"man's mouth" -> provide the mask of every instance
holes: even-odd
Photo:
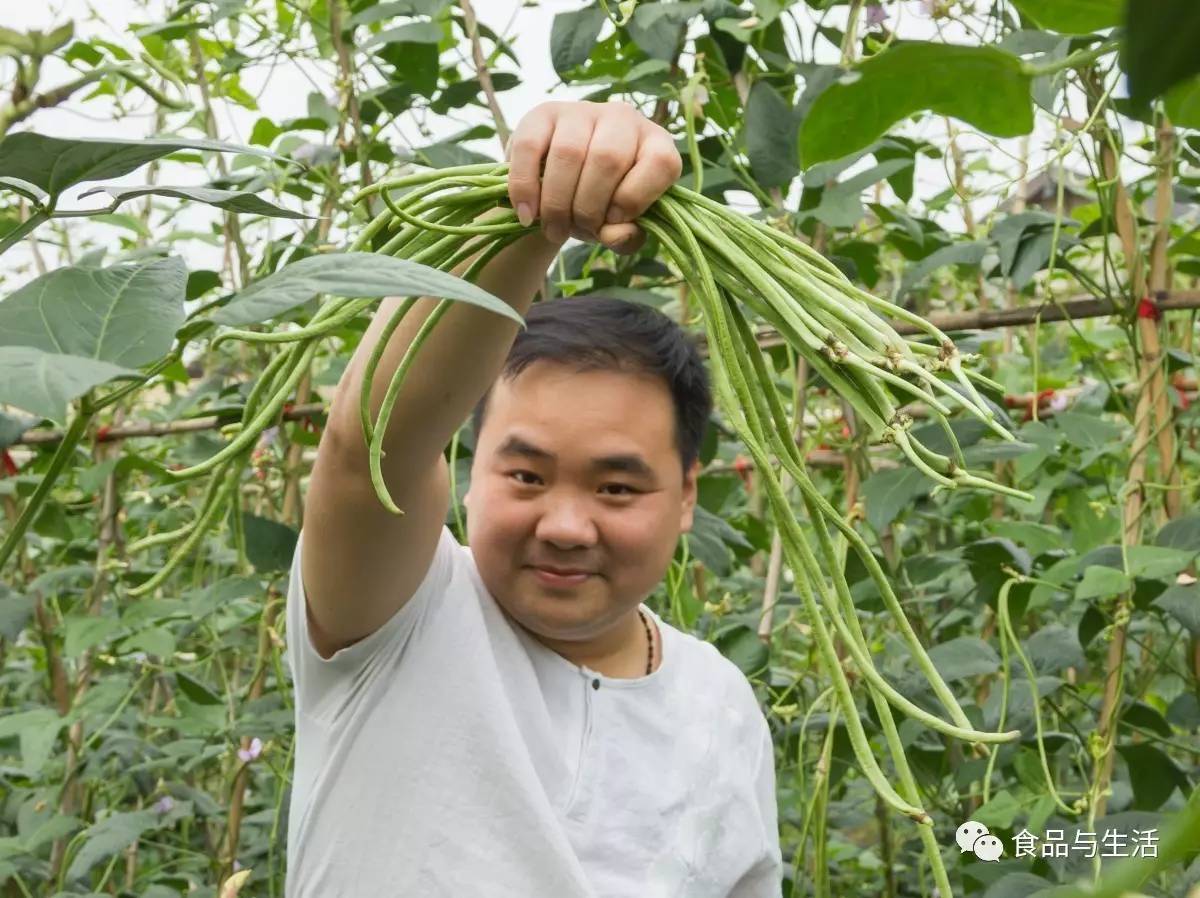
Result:
[[[583,569],[550,567],[546,566],[530,566],[538,580],[545,585],[556,588],[563,588],[577,586],[587,581],[594,574]]]

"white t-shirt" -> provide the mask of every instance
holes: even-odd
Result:
[[[303,536],[296,546],[287,596],[287,655],[296,695],[296,754],[287,836],[286,898],[631,898],[780,898],[782,869],[778,837],[773,748],[765,719],[746,676],[712,646],[655,618],[662,636],[662,663],[653,673],[632,679],[611,678],[565,660],[513,623],[484,586],[469,546],[461,546],[444,526],[430,569],[412,599],[376,632],[325,660],[309,642],[300,564]]]

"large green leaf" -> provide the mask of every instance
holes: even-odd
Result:
[[[862,496],[866,509],[868,522],[878,531],[882,531],[905,508],[912,504],[915,499],[929,494],[936,484],[917,469],[908,466],[874,472],[862,485]]]
[[[7,713],[0,721],[0,739],[6,739],[18,735],[24,773],[29,776],[36,776],[47,761],[62,726],[71,721],[50,708],[34,708],[20,713]]]
[[[1171,615],[1191,632],[1193,636],[1200,638],[1200,584],[1177,584],[1170,587],[1156,597],[1152,604]]]
[[[183,149],[197,149],[241,153],[277,159],[283,158],[262,149],[209,140],[190,140],[170,138],[145,138],[126,140],[85,138],[63,139],[30,132],[21,132],[5,137],[0,143],[0,176],[17,178],[36,185],[53,197],[76,183],[120,177],[149,162]]]
[[[752,548],[742,532],[735,528],[722,517],[712,513],[702,506],[697,505],[694,510],[693,530],[687,535],[689,552],[707,568],[719,576],[725,576],[729,573],[733,558],[732,546],[736,545],[745,549]]]
[[[397,27],[383,31],[369,39],[363,46],[364,50],[390,43],[415,43],[438,44],[443,35],[442,27],[438,24],[431,22],[411,22]]]
[[[723,655],[731,661],[749,678],[764,672],[769,664],[769,649],[758,636],[755,630],[745,625],[736,625],[718,635],[714,640],[714,644]]]
[[[1155,538],[1155,543],[1159,546],[1184,550],[1200,551],[1200,514],[1191,514],[1166,523],[1159,531]]]
[[[1144,743],[1117,746],[1128,767],[1134,800],[1133,809],[1149,811],[1158,810],[1178,786],[1185,796],[1190,792],[1191,787],[1187,776],[1171,757],[1155,746]]]
[[[67,874],[70,879],[85,876],[94,865],[128,847],[143,833],[158,826],[160,815],[153,809],[133,812],[116,813],[102,819],[88,830],[86,840],[73,860]]]
[[[105,192],[114,199],[111,209],[133,198],[148,195],[166,196],[208,204],[228,211],[282,218],[301,219],[314,217],[289,210],[262,199],[252,192],[237,190],[228,190],[206,187],[149,186],[132,188],[108,187],[97,187],[80,194],[81,199],[99,192]]]
[[[101,383],[123,376],[135,376],[138,372],[103,361],[78,356],[44,352],[34,347],[20,346],[0,347],[0,404],[9,404],[59,423],[65,422],[67,403]]]
[[[1200,76],[1175,85],[1164,97],[1165,108],[1168,116],[1175,125],[1187,128],[1200,129]]]
[[[1033,125],[1030,79],[1017,56],[992,47],[972,47],[915,42],[897,44],[865,61],[847,77],[829,86],[814,102],[800,130],[801,155],[805,165],[844,156],[871,143],[902,118],[925,109],[964,120],[983,131],[1003,138],[1029,134]]]
[[[994,649],[980,638],[972,636],[962,636],[934,646],[928,652],[930,659],[944,679],[949,682],[981,674],[992,673],[998,670],[1001,662]]]
[[[643,2],[638,5],[626,27],[635,44],[651,57],[670,62],[674,59],[688,20],[701,12],[703,4],[699,2]]]
[[[1132,586],[1129,577],[1119,570],[1101,565],[1091,565],[1086,568],[1083,576],[1076,588],[1075,597],[1079,599],[1101,598],[1125,592]]]
[[[799,117],[775,88],[765,81],[758,81],[752,87],[746,104],[745,131],[748,155],[754,177],[762,187],[786,186],[798,173],[796,139]]]
[[[807,213],[834,228],[850,228],[864,217],[866,212],[860,197],[864,190],[900,171],[913,168],[913,158],[894,158],[882,162],[839,183],[828,186],[822,190],[819,204]]]
[[[512,307],[468,281],[419,263],[366,252],[313,255],[294,263],[267,277],[253,283],[231,299],[228,305],[212,317],[217,324],[235,325],[260,322],[306,302],[321,294],[360,298],[392,296],[430,296],[464,301],[495,312],[522,324],[524,320]]]
[[[1129,0],[1125,24],[1125,38],[1121,54],[1121,66],[1127,74],[1130,99],[1137,105],[1164,93],[1174,85],[1200,72],[1200,54],[1196,49],[1200,42],[1200,4],[1193,0]]]
[[[1085,412],[1062,412],[1054,417],[1054,424],[1063,434],[1068,442],[1081,449],[1100,449],[1123,438],[1125,431],[1120,425]]]
[[[902,296],[923,281],[938,269],[951,265],[979,265],[988,249],[988,240],[972,240],[967,243],[951,244],[933,252],[918,262],[908,266],[900,280],[900,292]]]
[[[298,537],[297,531],[282,523],[248,513],[243,513],[242,518],[245,537],[247,558],[260,573],[288,569],[291,563]]]
[[[73,267],[58,268],[32,281],[0,303],[0,344],[34,347],[50,353],[80,356],[133,368],[158,360],[169,350],[175,333],[184,321],[187,271],[181,258],[166,257],[121,264],[107,268]]]
[[[402,15],[407,16],[419,15],[432,16],[450,4],[451,0],[391,0],[367,8],[353,15],[346,24],[348,29]]]
[[[1008,790],[1000,790],[987,802],[971,813],[971,820],[983,824],[988,827],[1005,829],[1011,827],[1014,820],[1023,807]]]
[[[573,68],[586,62],[606,19],[604,11],[597,5],[581,10],[559,13],[554,18],[551,31],[551,61],[556,72],[561,75]]]
[[[1098,30],[1110,28],[1122,24],[1124,0],[1013,0],[1013,4],[1027,17],[1046,29],[1069,34],[1087,34]]]

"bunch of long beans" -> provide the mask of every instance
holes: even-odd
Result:
[[[835,266],[798,239],[675,184],[638,220],[678,269],[699,301],[707,331],[719,405],[755,460],[776,526],[857,758],[866,777],[889,806],[921,823],[928,823],[891,714],[891,706],[944,734],[970,742],[999,743],[1019,738],[1020,731],[993,733],[974,728],[914,633],[881,566],[861,536],[812,483],[746,312],[771,324],[854,410],[873,436],[894,442],[915,467],[945,488],[970,487],[1028,497],[969,471],[947,418],[957,409],[980,420],[999,436],[1012,440],[974,386],[995,384],[967,367],[951,340],[922,318],[854,286]],[[499,251],[537,226],[523,227],[508,204],[507,165],[489,163],[437,170],[379,182],[359,194],[358,199],[380,196],[384,204],[350,249],[371,249],[448,271],[475,257],[462,276],[471,281]],[[145,592],[160,584],[237,492],[241,468],[259,433],[276,421],[323,338],[372,306],[372,299],[327,302],[304,328],[278,333],[227,331],[218,340],[289,344],[270,363],[250,393],[235,438],[210,460],[172,474],[180,479],[214,473],[197,519],[187,527],[143,542],[183,539],[168,564],[136,591]],[[949,716],[947,720],[920,707],[887,682],[876,669],[849,590],[834,532],[859,555],[916,663]],[[391,380],[375,420],[370,415],[371,386],[385,345],[417,299],[404,301],[387,322],[364,373],[359,409],[374,488],[385,507],[401,514],[388,493],[381,469],[383,440],[397,396],[425,339],[449,307],[450,300],[441,300],[419,329]],[[833,638],[840,636],[877,709],[899,779],[899,791],[891,785],[873,755]],[[942,424],[952,455],[935,452],[916,438],[901,404],[917,400]],[[794,515],[775,464],[789,473],[801,492],[814,542]],[[949,894],[938,850],[928,825],[920,828],[939,885]],[[888,318],[913,324],[925,339],[902,338],[888,323]]]

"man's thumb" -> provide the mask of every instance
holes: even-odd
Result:
[[[643,244],[645,240],[645,234],[635,223],[628,222],[616,224],[605,224],[601,226],[597,235],[600,243],[618,253],[629,254],[636,252]]]

